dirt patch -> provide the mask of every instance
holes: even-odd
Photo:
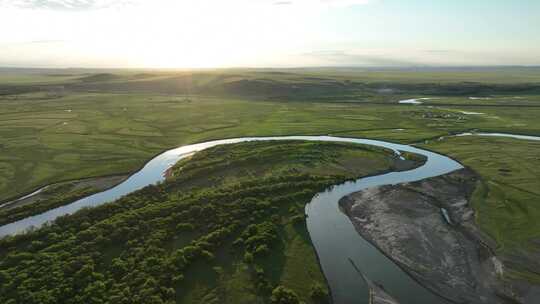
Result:
[[[342,209],[352,221],[358,233],[376,246],[416,280],[427,288],[447,299],[457,303],[538,303],[536,302],[524,302],[522,297],[516,296],[515,288],[510,288],[506,281],[499,279],[504,276],[504,266],[493,253],[494,243],[478,229],[474,222],[474,212],[469,203],[469,199],[479,178],[470,169],[462,169],[449,174],[412,183],[376,187],[357,192],[343,198],[340,202]]]

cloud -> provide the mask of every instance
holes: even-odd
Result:
[[[65,40],[56,40],[50,39],[52,40],[35,40],[27,41],[5,42],[7,43],[0,42],[0,47],[6,49],[6,48],[27,47],[38,47],[56,45],[61,45],[69,43],[69,41]]]
[[[337,6],[342,6],[363,5],[368,4],[373,2],[376,0],[280,0],[272,2],[275,5],[308,5],[312,6],[314,5]]]
[[[446,49],[427,49],[429,50],[424,50],[425,53],[436,54],[444,54],[457,53],[457,51],[456,50]]]
[[[34,41],[22,42],[19,44],[53,44],[64,43],[67,41],[63,40],[36,40]]]
[[[139,2],[136,0],[0,0],[0,7],[9,7],[33,9],[42,9],[65,10],[80,10],[97,9],[115,7],[121,7]]]
[[[329,5],[342,6],[361,5],[368,4],[374,1],[372,0],[320,0],[321,3]]]
[[[272,4],[276,5],[292,5],[293,3],[293,1],[277,1]]]
[[[369,54],[352,53],[342,50],[334,50],[330,51],[321,51],[305,53],[304,56],[315,58],[324,62],[329,65],[344,66],[385,66],[392,67],[411,66],[418,65],[418,63],[407,60],[392,58],[390,58],[395,56],[389,56]]]
[[[0,0],[0,7],[7,7],[27,9],[48,9],[53,10],[76,11],[97,9],[123,7],[139,4],[162,6],[173,5],[177,1],[171,0]],[[292,5],[315,6],[319,5],[330,6],[345,6],[367,4],[378,0],[259,0],[257,3],[252,0],[229,0],[230,2],[248,4],[256,3],[268,5]],[[182,0],[182,3],[186,5],[198,4],[206,2],[213,4],[213,1],[221,1],[219,0]]]

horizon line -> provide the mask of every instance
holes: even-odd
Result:
[[[0,69],[25,70],[110,70],[163,70],[172,71],[177,70],[181,71],[190,70],[228,70],[237,69],[252,70],[277,69],[282,70],[305,69],[409,69],[413,68],[426,69],[437,69],[476,68],[540,68],[540,64],[523,65],[509,64],[501,64],[497,65],[414,65],[392,66],[380,65],[382,66],[338,65],[304,66],[292,66],[288,67],[270,66],[263,66],[259,67],[253,66],[210,67],[49,67],[39,66],[35,67],[29,66],[0,66]]]

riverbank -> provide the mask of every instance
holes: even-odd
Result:
[[[478,186],[470,202],[475,211],[475,221],[478,227],[496,241],[496,253],[504,263],[506,267],[506,273],[516,280],[528,281],[524,285],[540,284],[540,240],[539,236],[540,226],[540,191],[540,159],[539,155],[540,147],[540,137],[535,137],[524,139],[520,135],[516,138],[509,138],[515,134],[490,134],[490,136],[478,135],[449,137],[442,141],[434,141],[419,146],[442,153],[456,159],[479,174],[482,178],[482,182]]]
[[[383,286],[375,282],[371,281],[368,277],[364,275],[361,271],[355,264],[353,260],[350,260],[352,266],[357,270],[359,274],[362,278],[369,289],[368,302],[370,304],[401,304],[397,300],[387,293]]]
[[[526,297],[500,279],[505,275],[502,262],[494,255],[494,243],[478,229],[474,221],[475,214],[469,203],[479,177],[469,169],[462,169],[452,173],[416,182],[410,183],[369,188],[344,197],[340,202],[340,206],[353,223],[358,233],[377,247],[422,285],[450,301],[458,303],[538,303],[532,300],[523,301]]]
[[[89,195],[109,189],[119,184],[127,179],[128,175],[114,175],[110,176],[106,176],[75,180],[45,186],[30,194],[15,200],[4,203],[0,205],[0,225],[4,225],[27,217],[32,216],[63,205],[68,204],[76,200]]]

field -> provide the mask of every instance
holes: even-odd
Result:
[[[474,130],[480,131],[540,135],[540,68],[470,69],[373,70],[367,69],[215,70],[183,71],[111,70],[104,71],[68,70],[0,72],[0,201],[7,200],[47,184],[81,178],[133,172],[159,151],[182,145],[212,139],[245,136],[330,134],[340,136],[371,138],[420,145],[455,158],[479,173],[483,180],[474,198],[477,220],[486,233],[497,241],[500,253],[506,256],[519,256],[527,261],[511,265],[516,276],[539,281],[538,276],[522,269],[536,253],[540,228],[535,220],[540,217],[538,143],[505,139],[473,137],[448,138],[437,142],[441,136]],[[420,105],[399,105],[399,99],[433,97]]]
[[[252,101],[226,97],[222,98],[199,96],[186,97],[174,95],[93,93],[71,93],[64,96],[47,98],[37,93],[1,97],[0,120],[0,200],[4,200],[49,183],[86,177],[132,172],[155,154],[163,150],[180,145],[211,139],[251,135],[324,134],[377,138],[408,143],[417,142],[429,138],[475,129],[532,134],[538,134],[540,108],[490,107],[477,108],[453,106],[431,108],[424,106],[336,103],[325,103]],[[481,111],[485,115],[466,115],[460,111]]]
[[[110,204],[86,210],[59,220],[54,224],[18,237],[8,237],[0,241],[0,298],[3,303],[55,303],[73,300],[96,304],[111,298],[118,303],[140,302],[147,303],[268,303],[271,298],[289,297],[288,303],[328,303],[328,292],[306,229],[304,206],[315,193],[329,186],[356,177],[391,170],[395,159],[391,151],[359,145],[331,143],[257,142],[214,147],[177,164],[168,180],[158,186],[150,186]]]

